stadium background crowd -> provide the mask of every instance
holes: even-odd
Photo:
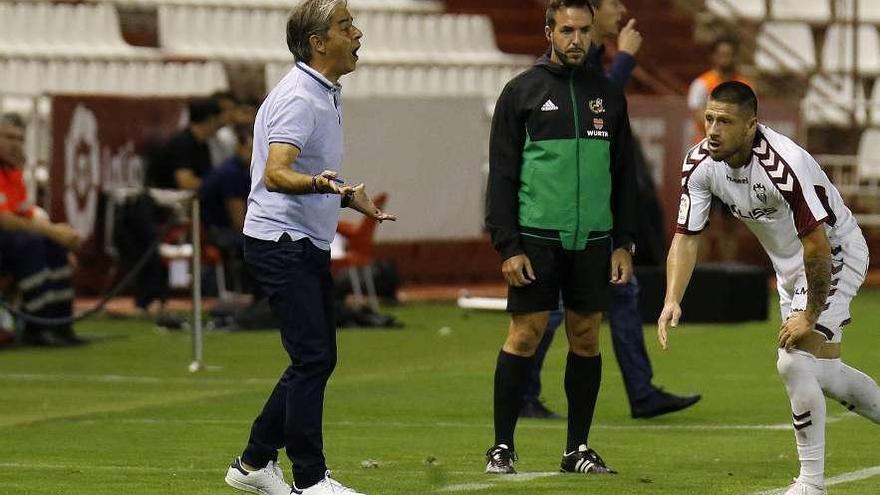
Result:
[[[89,2],[53,1],[0,1],[0,17],[9,21],[0,36],[0,111],[21,116],[25,125],[23,175],[30,203],[41,206],[54,222],[69,224],[79,239],[73,282],[79,296],[100,296],[136,261],[169,216],[135,193],[144,185],[202,191],[206,242],[215,256],[206,256],[209,273],[222,266],[220,293],[249,285],[238,260],[243,170],[254,115],[263,95],[291,65],[281,34],[289,2],[278,0],[225,1],[109,0]],[[546,49],[535,20],[542,17],[543,2],[396,0],[350,0],[351,9],[365,34],[359,70],[341,81],[346,95],[347,173],[353,179],[376,176],[395,193],[389,200],[397,211],[432,211],[422,222],[401,222],[376,232],[374,257],[393,260],[406,283],[452,285],[499,284],[496,258],[484,236],[482,221],[487,137],[492,108],[502,85]],[[871,90],[880,69],[880,11],[874,2],[757,0],[629,0],[624,21],[632,16],[647,40],[627,91],[635,134],[639,136],[669,234],[676,205],[681,152],[698,136],[689,123],[696,98],[692,81],[706,81],[709,67],[734,63],[762,97],[763,120],[798,139],[819,158],[852,207],[872,246],[877,246],[880,221],[878,148],[880,143],[880,88]],[[766,259],[742,227],[732,224],[704,251],[704,261],[738,261],[766,266]],[[135,307],[156,315],[156,302],[165,299],[171,260],[156,255],[136,284]],[[4,301],[22,297],[7,279]],[[618,50],[611,42],[605,58],[612,59]]]

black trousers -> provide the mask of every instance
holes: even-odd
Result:
[[[71,281],[72,270],[69,264],[67,249],[44,236],[25,232],[0,232],[0,273],[12,274],[22,294],[22,308],[26,313],[45,318],[67,318],[71,316],[74,292]],[[70,334],[71,324],[44,327],[38,324],[28,323],[25,328],[25,333],[37,333],[44,330],[60,334]]]
[[[281,325],[282,344],[290,357],[291,364],[284,372],[252,427],[248,445],[243,454],[244,463],[259,467],[277,458],[277,451],[283,446],[292,461],[295,481],[298,488],[307,488],[324,478],[326,467],[323,451],[322,422],[324,390],[337,361],[333,289],[330,267],[329,252],[318,249],[307,238],[293,242],[286,233],[278,243],[245,237],[245,262],[268,299],[273,312]]]

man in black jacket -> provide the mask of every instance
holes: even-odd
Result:
[[[487,453],[486,473],[515,473],[514,431],[528,374],[551,311],[557,308],[560,291],[566,308],[566,329],[570,345],[565,376],[565,388],[568,401],[568,438],[560,469],[566,472],[614,473],[587,443],[601,379],[601,359],[597,338],[602,312],[607,309],[610,297],[609,283],[624,284],[631,278],[636,209],[636,186],[632,152],[632,140],[625,99],[620,89],[598,72],[585,66],[594,12],[587,0],[552,0],[547,9],[545,32],[553,51],[507,84],[497,102],[491,132],[487,224],[494,246],[503,259],[502,272],[509,285],[508,310],[512,315],[509,333],[497,361],[494,398],[495,444]]]
[[[667,392],[652,383],[653,370],[645,345],[639,302],[640,287],[635,276],[626,284],[613,286],[608,318],[614,350],[624,383],[631,412],[632,418],[649,418],[681,410],[691,406],[700,400],[700,395],[679,396]],[[635,56],[641,46],[642,36],[635,28],[635,19],[631,19],[623,28],[619,27],[627,10],[621,0],[589,0],[594,10],[594,22],[591,34],[592,44],[584,63],[600,71],[623,90],[637,64]],[[665,233],[654,186],[637,138],[633,143],[638,190],[639,213],[635,265],[659,266],[665,258]],[[562,324],[563,310],[552,311],[544,335],[536,351],[520,413],[521,417],[545,418],[556,419],[558,415],[546,407],[540,399],[540,371],[556,330]],[[603,70],[602,61],[606,42],[615,42],[618,49],[607,72]]]

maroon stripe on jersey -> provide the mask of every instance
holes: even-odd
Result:
[[[676,233],[678,233],[686,235],[696,235],[701,233],[705,228],[700,230],[695,231],[687,229],[687,228],[680,225],[677,225],[676,229]]]
[[[700,233],[702,229],[698,231],[692,231],[686,228],[690,223],[691,208],[690,197],[687,185],[689,179],[700,163],[704,163],[709,156],[706,146],[705,140],[693,147],[687,153],[686,158],[682,168],[681,193],[682,196],[687,196],[688,202],[688,212],[683,224],[677,222],[677,232],[682,234],[693,235]]]
[[[682,185],[684,186],[690,176],[696,169],[699,164],[704,162],[709,156],[706,146],[706,142],[705,140],[700,143],[689,150],[686,156],[686,159],[682,169]]]
[[[793,214],[795,226],[799,237],[803,237],[813,231],[817,226],[828,218],[827,213],[823,218],[815,219],[804,197],[800,184],[790,166],[770,144],[762,133],[757,132],[753,152],[771,181],[789,205]]]
[[[836,216],[831,208],[826,189],[821,186],[818,185],[814,186],[816,194],[828,216],[827,223],[833,227],[836,223]]]
[[[802,430],[812,425],[813,424],[811,420],[801,424],[794,423],[794,428],[798,431]]]
[[[818,332],[819,332],[825,337],[827,341],[829,341],[833,340],[834,335],[832,331],[826,327],[822,325],[816,323],[815,328]]]

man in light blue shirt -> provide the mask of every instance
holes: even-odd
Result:
[[[329,246],[337,226],[340,206],[348,206],[379,221],[395,219],[376,208],[365,192],[364,185],[348,186],[338,179],[343,157],[343,117],[339,77],[355,70],[362,32],[354,25],[345,0],[304,0],[292,11],[287,28],[287,43],[297,62],[261,105],[255,124],[250,191],[244,228],[246,264],[267,296],[274,315],[281,324],[282,341],[291,361],[253,425],[247,447],[233,462],[226,475],[227,484],[244,491],[274,495],[302,494],[307,495],[360,495],[329,477],[323,453],[322,422],[324,390],[336,363],[335,317]],[[284,447],[293,464],[294,487],[287,485],[277,464],[277,451]]]

